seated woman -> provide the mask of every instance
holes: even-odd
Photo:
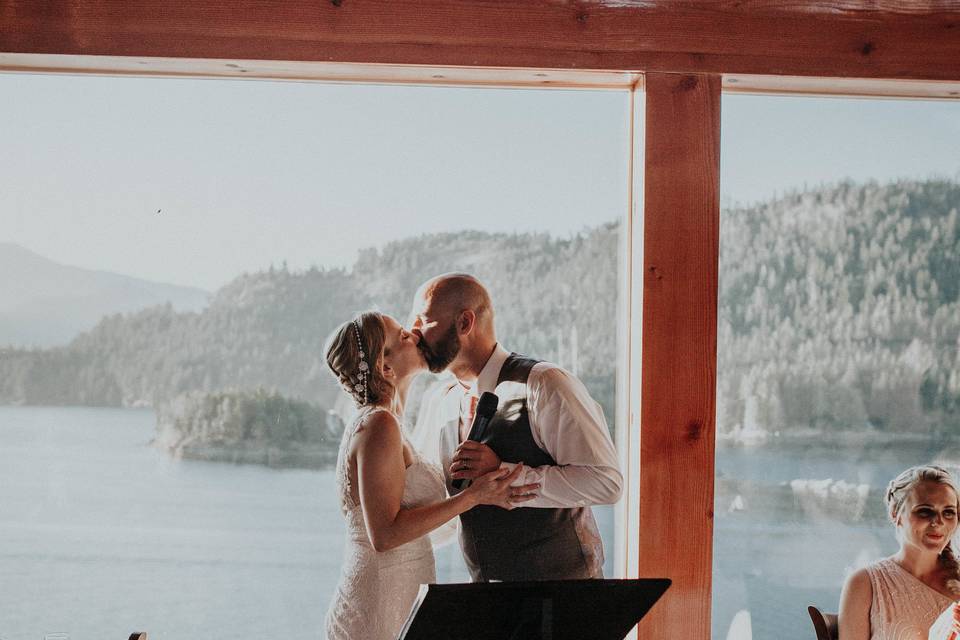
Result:
[[[888,512],[896,529],[900,547],[897,553],[852,574],[845,583],[841,597],[839,620],[839,636],[841,640],[926,640],[931,626],[944,609],[960,596],[960,566],[950,541],[958,527],[958,491],[954,480],[945,469],[935,466],[918,466],[906,470],[889,483],[886,495]]]

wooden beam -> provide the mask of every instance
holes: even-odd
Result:
[[[19,73],[102,75],[148,77],[256,79],[284,81],[315,81],[335,83],[361,83],[504,88],[619,90],[642,90],[643,73],[624,71],[482,67],[451,67],[358,63],[134,57],[42,54],[0,53],[0,72]],[[944,81],[724,74],[723,92],[769,95],[827,96],[960,100],[960,81]]]
[[[780,76],[723,75],[723,91],[727,93],[740,93],[770,95],[828,96],[886,98],[902,98],[936,100],[960,100],[960,81],[948,82],[940,81],[899,80]]]
[[[642,74],[635,72],[551,69],[423,66],[411,65],[230,59],[158,58],[136,57],[6,53],[0,53],[0,72],[62,74],[82,74],[151,77],[253,79],[267,79],[285,81],[318,81],[336,83],[363,83],[516,88],[599,89],[630,90],[640,87]]]
[[[902,0],[753,2],[609,0],[527,0],[523,2],[494,2],[487,0],[136,0],[3,0],[0,4],[0,52],[13,53],[242,60],[307,61],[443,66],[751,74],[940,80],[960,80],[960,0]]]
[[[640,521],[639,576],[672,578],[673,586],[640,625],[640,638],[683,638],[708,640],[711,636],[711,594],[714,475],[716,367],[719,235],[720,77],[716,75],[654,74],[646,74],[644,264],[640,455]]]

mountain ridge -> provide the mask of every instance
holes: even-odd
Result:
[[[210,293],[197,288],[152,281],[113,272],[66,265],[43,256],[16,243],[0,241],[0,272],[5,276],[0,282],[0,345],[46,347],[65,345],[83,331],[92,329],[104,316],[134,311],[170,301],[175,309],[183,311],[198,311],[207,305]]]
[[[844,182],[722,212],[718,342],[717,425],[720,436],[810,430],[863,430],[920,433],[959,427],[960,405],[960,183],[930,180],[859,184]],[[398,240],[378,249],[364,249],[351,269],[271,270],[240,276],[217,292],[212,304],[201,313],[178,313],[169,305],[106,318],[66,347],[39,352],[12,350],[0,359],[0,402],[15,404],[89,404],[158,406],[183,393],[265,389],[330,407],[340,394],[323,361],[323,341],[333,328],[357,311],[374,306],[405,321],[415,287],[429,276],[452,270],[470,271],[487,284],[495,299],[497,333],[507,348],[575,370],[612,422],[616,381],[619,226],[612,222],[563,239],[540,233],[513,234],[472,231],[456,234],[429,234]]]

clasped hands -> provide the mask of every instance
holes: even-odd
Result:
[[[455,451],[449,467],[450,477],[455,480],[459,479],[474,480],[492,472],[500,471],[501,459],[490,447],[485,444],[469,440],[465,440]],[[535,492],[541,486],[537,483],[523,485],[511,486],[508,498],[510,504],[513,505],[531,500],[539,495]],[[519,468],[515,468],[509,475],[511,482],[519,475]]]

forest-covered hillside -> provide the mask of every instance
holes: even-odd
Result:
[[[466,270],[477,274],[496,294],[498,325],[504,344],[513,349],[555,360],[578,371],[608,408],[612,408],[614,380],[612,368],[615,328],[617,228],[610,225],[561,241],[548,236],[471,233],[426,236],[396,241],[381,250],[364,251],[351,271],[315,269],[293,273],[282,268],[240,277],[217,292],[210,306],[201,313],[177,313],[168,306],[151,308],[134,314],[111,316],[64,348],[42,351],[6,350],[0,362],[0,402],[11,404],[70,404],[116,406],[157,406],[187,392],[269,388],[289,397],[331,406],[338,391],[323,362],[322,343],[335,326],[357,311],[374,306],[405,320],[417,285],[430,276],[449,270]]]
[[[960,427],[960,363],[957,346],[960,335],[960,185],[947,180],[877,185],[844,183],[811,191],[798,192],[760,206],[722,213],[718,414],[720,429],[768,430],[775,427],[858,428],[867,424],[884,431],[923,431]]]
[[[843,183],[795,193],[759,205],[722,211],[718,423],[721,434],[863,428],[919,432],[960,427],[960,360],[957,355],[960,332],[960,183],[935,180],[886,184]],[[405,320],[416,285],[431,275],[452,270],[475,272],[490,288],[495,298],[498,333],[507,347],[575,369],[604,407],[612,424],[616,353],[618,226],[611,223],[562,240],[543,234],[492,234],[477,231],[400,239],[382,248],[363,251],[351,269],[272,270],[241,276],[218,292],[210,306],[201,313],[178,313],[166,306],[109,317],[66,347],[44,351],[4,350],[0,359],[0,403],[15,404],[160,405],[184,393],[267,388],[291,398],[332,406],[337,390],[323,364],[321,345],[331,329],[356,311],[374,305]]]

